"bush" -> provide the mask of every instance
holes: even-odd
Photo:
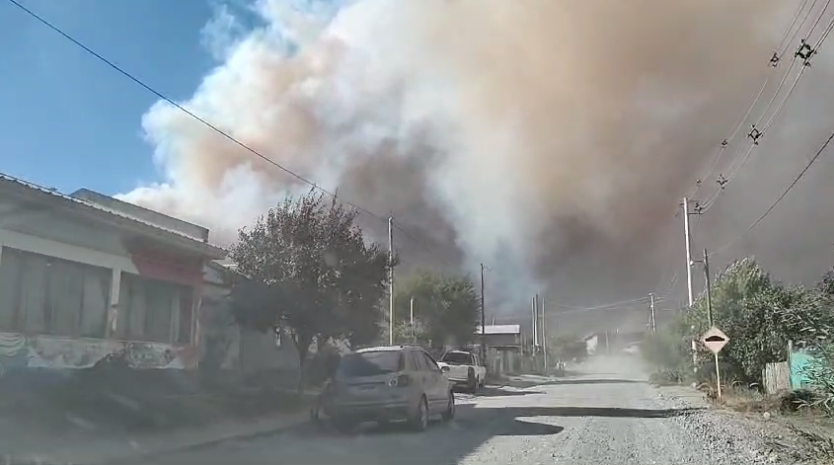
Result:
[[[811,400],[805,402],[805,405],[812,408],[818,408],[830,416],[834,416],[834,344],[829,343],[820,345],[813,351],[817,361],[807,368],[805,373],[810,382],[810,387],[813,391],[815,395]]]

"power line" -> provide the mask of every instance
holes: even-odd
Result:
[[[317,183],[271,159],[204,118],[198,115],[151,86],[64,31],[60,28],[20,3],[16,0],[7,0],[11,4],[27,14],[34,19],[83,50],[144,89],[210,129],[239,147],[290,176],[318,191],[340,202],[381,221],[387,223],[388,217],[373,212],[355,203],[339,198],[337,194],[321,187]],[[428,245],[419,240],[412,234],[395,223],[393,227],[414,242],[428,248]],[[446,258],[442,255],[429,250],[434,256]]]
[[[756,107],[772,77],[773,71],[777,68],[788,48],[809,18],[818,0],[814,0],[802,21],[794,31],[797,22],[809,0],[804,0],[794,13],[793,19],[783,35],[776,50],[768,60],[769,71],[754,94],[749,105],[743,115],[734,126],[729,136],[723,140],[717,149],[708,170],[698,178],[694,190],[689,193],[688,198],[693,198],[703,185],[703,181],[711,177],[728,148],[732,145],[741,128]],[[784,78],[773,98],[775,100],[778,91],[784,83]],[[739,149],[731,158],[735,158],[740,153]],[[785,79],[789,73],[790,69],[786,72]],[[768,103],[768,110],[773,102]],[[712,197],[718,197],[716,192]]]
[[[834,131],[832,133],[812,158],[781,194],[769,207],[764,213],[760,216],[744,231],[728,243],[720,247],[708,255],[712,256],[734,244],[750,231],[763,221],[766,216],[772,212],[775,208],[799,182],[825,150],[834,138]]]
[[[751,130],[746,137],[752,140],[750,146],[745,153],[743,148],[739,148],[731,158],[735,159],[744,152],[739,162],[732,164],[729,175],[725,177],[719,174],[718,183],[720,187],[703,203],[704,213],[711,207],[723,191],[725,187],[748,160],[759,144],[759,139],[764,136],[786,105],[797,85],[805,70],[810,64],[810,58],[817,54],[820,46],[834,27],[834,20],[827,26],[814,46],[808,45],[808,41],[830,5],[831,0],[826,0],[825,4],[819,11],[812,25],[807,31],[792,58],[790,65],[784,74],[771,98],[756,122],[752,124]],[[810,18],[816,7],[818,0],[814,0],[806,11],[805,8],[810,0],[804,0],[797,9],[789,26],[782,38],[777,49],[769,61],[771,68],[777,68],[788,49]],[[768,75],[765,79],[743,118],[738,122],[730,137],[722,142],[719,152],[712,162],[709,170],[706,175],[699,178],[695,189],[688,197],[692,197],[703,185],[703,180],[711,176],[724,153],[724,149],[729,146],[743,123],[749,116],[761,97],[772,75]],[[762,126],[762,121],[776,102],[794,67],[801,58],[801,68],[786,95],[766,123]],[[805,11],[802,21],[796,26],[797,22],[803,11]]]

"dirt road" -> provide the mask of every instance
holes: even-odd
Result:
[[[349,436],[319,430],[309,425],[271,437],[225,444],[211,448],[154,459],[153,465],[285,464],[290,465],[458,464],[463,465],[553,464],[576,465],[673,465],[684,464],[707,465],[748,465],[758,463],[778,463],[764,453],[760,438],[742,424],[732,424],[710,412],[660,395],[657,389],[647,384],[637,361],[628,357],[592,361],[582,368],[582,373],[559,379],[528,377],[515,378],[505,386],[488,386],[477,397],[461,395],[458,400],[458,416],[451,424],[434,425],[426,432],[417,434],[395,428],[384,430],[370,428]]]

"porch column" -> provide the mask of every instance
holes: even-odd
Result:
[[[122,271],[120,268],[113,268],[111,271],[111,283],[109,308],[107,316],[107,324],[105,336],[106,339],[111,339],[117,334],[118,320],[118,309],[120,297],[120,283]]]

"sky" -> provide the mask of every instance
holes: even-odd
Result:
[[[159,99],[4,0],[0,5],[0,119],[0,133],[5,149],[0,158],[0,172],[65,192],[84,187],[109,194],[127,191],[158,178],[158,171],[153,163],[152,148],[143,138],[141,117]],[[188,98],[203,77],[216,63],[204,43],[201,32],[212,18],[220,4],[211,1],[121,0],[21,0],[22,4],[154,88],[176,99]]]
[[[824,39],[827,26],[834,26],[834,9],[821,1],[793,31],[790,20],[799,1],[772,0],[631,0],[627,2],[512,2],[505,0],[20,0],[24,5],[159,91],[261,152],[270,162],[288,167],[347,201],[374,212],[357,220],[372,239],[386,242],[388,214],[410,234],[398,236],[397,251],[408,265],[452,267],[472,271],[487,262],[506,302],[526,308],[531,291],[550,293],[567,302],[595,305],[658,290],[658,283],[681,286],[667,270],[682,272],[680,219],[670,214],[703,176],[698,200],[720,199],[695,229],[694,250],[721,248],[716,270],[738,257],[753,254],[782,279],[810,283],[831,265],[831,164],[822,159],[762,225],[732,248],[727,248],[775,199],[831,130],[834,95],[826,90],[834,73],[834,47],[827,44],[797,86],[777,84],[799,72],[790,62],[795,41]],[[0,171],[68,193],[83,186],[207,226],[218,243],[234,241],[235,233],[287,194],[306,192],[309,187],[180,112],[8,3],[0,0],[0,132],[4,142]],[[779,118],[757,150],[749,152],[745,129],[778,113]],[[766,62],[776,48],[788,66],[772,69]],[[721,190],[716,176],[734,174],[742,164],[741,174]],[[731,139],[725,157],[711,158],[723,137]],[[750,99],[765,77],[770,84],[751,106]]]

